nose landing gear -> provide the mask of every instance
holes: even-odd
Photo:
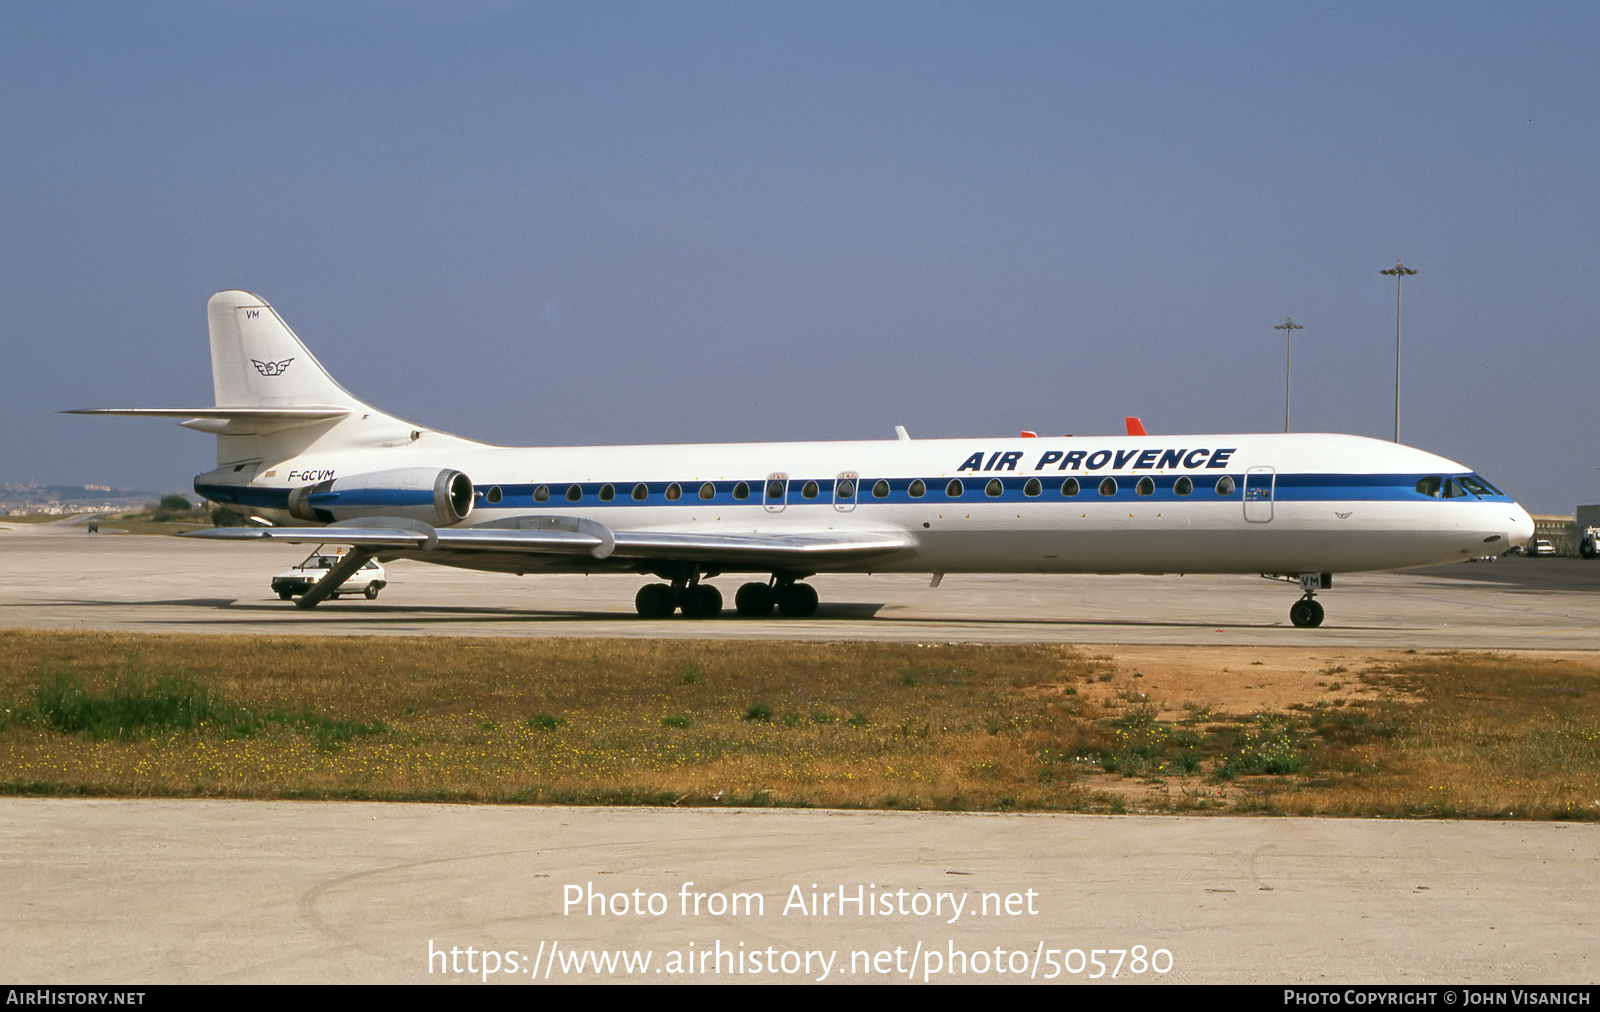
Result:
[[[1296,602],[1290,609],[1290,618],[1293,625],[1302,628],[1314,628],[1320,626],[1324,618],[1324,609],[1317,601],[1310,597],[1306,597]]]
[[[1331,586],[1331,574],[1321,573],[1301,573],[1298,580],[1305,595],[1290,608],[1290,621],[1297,628],[1316,628],[1322,624],[1324,617],[1324,609],[1315,599],[1315,591]]]

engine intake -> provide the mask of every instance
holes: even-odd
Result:
[[[288,500],[289,511],[295,518],[326,523],[375,516],[395,516],[418,520],[437,526],[449,526],[465,519],[471,514],[475,493],[472,481],[460,470],[425,468],[396,469],[332,479],[291,490]]]

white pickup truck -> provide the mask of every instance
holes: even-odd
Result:
[[[271,583],[271,590],[284,600],[303,594],[324,577],[338,562],[342,553],[334,554],[325,553],[320,547],[298,565],[273,577]],[[375,599],[386,584],[385,571],[375,560],[369,560],[355,573],[350,576],[331,597],[360,593],[370,600]]]

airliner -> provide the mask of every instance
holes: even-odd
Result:
[[[215,406],[198,408],[98,408],[69,413],[165,417],[218,438],[217,468],[194,479],[198,495],[249,515],[253,526],[199,530],[185,536],[226,541],[263,539],[350,546],[334,570],[295,603],[313,608],[370,559],[409,559],[508,574],[630,572],[653,577],[634,599],[639,616],[708,618],[724,612],[722,593],[709,581],[725,573],[754,574],[734,595],[740,616],[811,616],[818,608],[818,593],[805,579],[820,573],[927,573],[936,586],[946,573],[1251,573],[1299,585],[1289,616],[1294,627],[1320,626],[1325,612],[1315,596],[1339,573],[1404,569],[1495,555],[1532,538],[1533,520],[1512,498],[1466,467],[1422,450],[1364,437],[1330,434],[1148,435],[1130,419],[1128,436],[914,439],[898,425],[893,440],[521,448],[491,446],[410,423],[364,404],[335,381],[264,298],[234,289],[212,296],[207,305]]]

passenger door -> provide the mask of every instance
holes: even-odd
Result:
[[[1271,522],[1274,512],[1275,471],[1271,467],[1260,466],[1249,468],[1244,478],[1243,495],[1244,518],[1249,522],[1256,523]]]

